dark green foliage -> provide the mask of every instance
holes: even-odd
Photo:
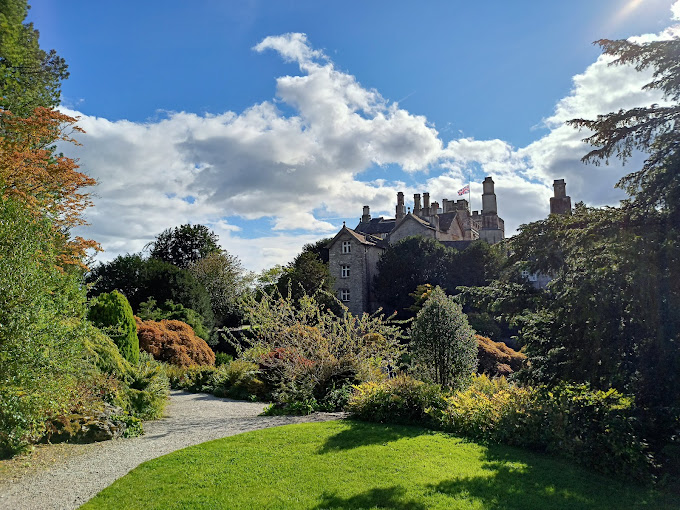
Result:
[[[192,309],[186,308],[181,304],[176,304],[169,300],[162,304],[157,306],[156,299],[150,298],[140,305],[136,315],[144,321],[151,320],[155,321],[168,320],[177,320],[188,324],[194,330],[195,334],[208,342],[210,334],[204,326],[202,317]]]
[[[460,305],[444,293],[440,287],[435,287],[418,313],[411,329],[409,349],[412,356],[413,369],[430,381],[446,387],[457,388],[465,387],[477,367],[477,342]]]
[[[126,360],[133,364],[137,364],[139,360],[139,341],[137,337],[137,331],[133,313],[128,301],[120,292],[115,291],[99,295],[93,301],[88,312],[88,317],[96,326],[104,329],[115,343]]]
[[[46,221],[36,220],[18,202],[0,197],[0,456],[11,455],[42,434],[48,414],[61,412],[68,407],[77,376],[83,368],[81,362],[85,298],[78,274],[57,269],[54,231]]]
[[[323,262],[314,245],[306,245],[302,252],[295,258],[293,262],[286,266],[277,283],[278,291],[285,297],[290,290],[292,298],[297,301],[304,295],[311,295],[320,290],[319,299],[323,299],[324,303],[327,307],[334,307],[335,303],[327,297],[323,296],[323,292],[332,293],[333,285],[333,279],[327,262]]]
[[[491,280],[497,277],[501,258],[499,248],[490,246],[483,242],[472,243],[465,251],[448,248],[433,239],[419,236],[404,238],[388,248],[383,254],[378,264],[378,274],[373,282],[376,296],[385,309],[391,312],[396,310],[402,316],[409,317],[416,314],[410,309],[413,303],[412,294],[419,285],[428,284],[441,287],[449,294],[455,294],[457,286],[479,286],[488,284]]]
[[[177,267],[171,264],[154,259],[143,259],[139,254],[129,255],[120,256],[108,263],[100,264],[91,271],[86,280],[93,284],[89,292],[91,296],[96,296],[102,293],[117,290],[124,294],[134,311],[139,311],[141,304],[152,297],[157,303],[164,303],[169,300],[193,310],[201,316],[206,330],[210,330],[213,325],[213,316],[211,307],[210,298],[204,286],[188,271]]]
[[[193,263],[213,253],[219,253],[221,249],[218,243],[218,236],[203,225],[196,225],[186,224],[172,229],[167,229],[157,236],[155,241],[150,244],[150,258],[169,263],[181,268],[186,269]]]
[[[60,105],[60,82],[68,77],[67,66],[64,60],[53,50],[46,52],[39,47],[38,32],[31,23],[24,23],[28,9],[27,0],[1,0],[0,5],[0,109],[10,110],[16,115],[27,116],[38,106],[51,108]]]
[[[233,361],[233,356],[229,354],[222,352],[216,352],[215,355],[215,366],[217,367],[228,364],[232,361]]]
[[[217,327],[234,326],[240,325],[242,317],[239,301],[244,294],[248,292],[251,279],[250,275],[246,272],[238,258],[225,251],[221,251],[208,254],[190,265],[188,269],[194,277],[206,290],[210,298],[211,307]]]
[[[401,375],[382,383],[368,382],[355,387],[355,391],[351,396],[347,405],[347,410],[355,417],[362,420],[384,423],[398,423],[428,425],[435,425],[430,416],[437,416],[435,410],[442,411],[446,406],[445,396],[439,385],[425,383],[408,376]]]

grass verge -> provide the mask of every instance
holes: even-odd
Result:
[[[620,483],[558,460],[509,447],[495,446],[486,447],[444,434],[413,427],[380,425],[348,421],[285,426],[247,433],[194,446],[142,464],[84,505],[82,509],[343,509],[384,508],[421,510],[430,509],[579,509],[678,508],[680,502],[674,496]]]

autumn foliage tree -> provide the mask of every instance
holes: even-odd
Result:
[[[58,265],[81,264],[87,249],[99,249],[96,242],[79,237],[69,239],[68,232],[71,228],[86,224],[82,213],[91,203],[89,194],[83,190],[97,183],[94,179],[79,171],[77,163],[74,159],[55,153],[55,142],[77,143],[70,134],[83,131],[75,125],[76,119],[59,112],[43,107],[37,107],[29,117],[20,117],[6,110],[0,112],[0,194],[4,197],[10,197],[25,205],[34,217],[44,218],[50,221],[55,231],[60,232]]]

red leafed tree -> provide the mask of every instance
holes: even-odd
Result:
[[[71,265],[81,265],[87,249],[100,249],[97,242],[80,237],[70,238],[68,233],[71,228],[86,224],[82,212],[91,205],[90,194],[82,190],[97,183],[94,179],[79,171],[77,161],[56,153],[55,146],[56,142],[78,143],[70,134],[83,131],[75,125],[76,119],[48,108],[38,107],[29,118],[17,116],[6,110],[0,110],[0,194],[20,200],[36,216],[49,217],[60,240],[60,266]]]

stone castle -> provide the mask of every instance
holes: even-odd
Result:
[[[493,245],[505,239],[504,222],[498,215],[494,183],[491,177],[486,177],[483,183],[482,210],[470,212],[468,201],[461,199],[455,201],[443,199],[441,206],[437,201],[431,202],[429,193],[423,193],[421,202],[421,194],[415,194],[413,212],[405,209],[403,192],[398,192],[395,218],[371,218],[369,206],[365,206],[359,223],[353,230],[344,226],[328,244],[330,272],[334,279],[334,289],[337,296],[353,314],[376,311],[379,306],[375,299],[372,286],[373,280],[377,273],[377,264],[386,247],[406,237],[421,236],[434,238],[446,246],[462,250],[474,242],[483,241]],[[550,200],[550,213],[571,213],[571,199],[566,194],[566,185],[563,179],[554,181],[554,196]]]

